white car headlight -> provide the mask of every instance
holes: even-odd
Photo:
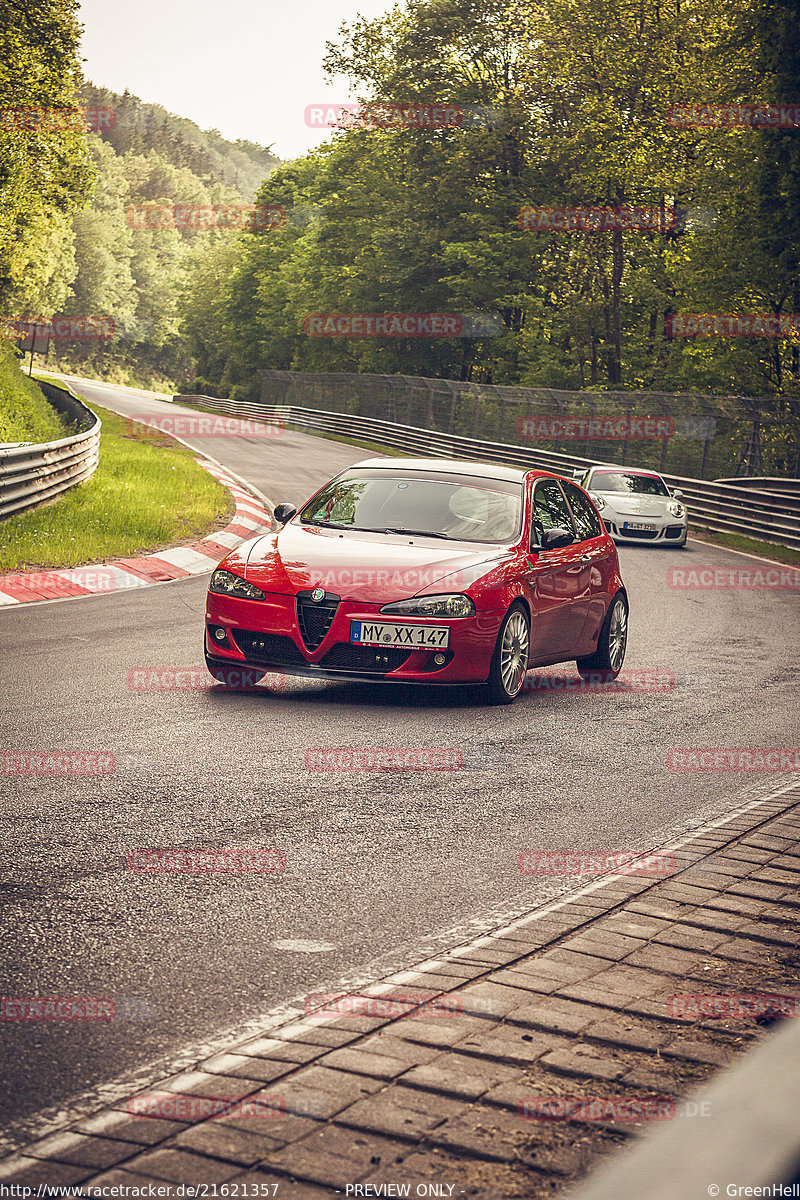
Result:
[[[247,581],[224,569],[218,569],[213,572],[209,585],[209,591],[219,594],[255,600],[265,600],[265,594],[262,590]]]
[[[475,607],[473,601],[465,594],[447,594],[412,598],[385,605],[380,610],[382,614],[434,617],[470,617],[475,615]]]
[[[606,502],[602,496],[598,494],[594,493],[589,493],[591,498],[595,504],[597,508],[601,511],[607,506]]]
[[[676,501],[672,501],[668,503],[667,508],[668,512],[673,516],[677,518],[683,517],[686,511],[684,506],[680,503]]]

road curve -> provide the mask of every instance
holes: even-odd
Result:
[[[621,550],[622,571],[632,600],[628,668],[662,668],[675,674],[675,689],[665,694],[533,690],[510,708],[485,708],[476,692],[419,690],[289,680],[285,687],[236,696],[217,687],[186,691],[138,691],[128,685],[132,668],[201,665],[205,576],[131,592],[0,610],[5,683],[0,698],[3,750],[102,750],[116,755],[116,773],[97,777],[2,777],[4,993],[14,996],[112,996],[123,1017],[110,1023],[3,1023],[9,1078],[0,1119],[10,1137],[18,1121],[136,1067],[211,1038],[302,992],[319,990],[370,964],[412,961],[454,926],[484,928],[581,882],[520,876],[516,859],[522,849],[640,850],[649,848],[784,781],[787,776],[734,772],[695,775],[675,773],[666,766],[669,747],[797,745],[799,630],[796,593],[778,590],[673,590],[665,584],[669,566],[755,566],[751,559],[693,542],[686,552],[641,546]],[[227,439],[193,442],[276,500],[301,501],[331,473],[367,455],[361,449],[289,432],[282,439]],[[277,846],[288,858],[284,876],[134,875],[125,864],[133,847]],[[453,747],[463,754],[464,768],[450,773],[317,773],[305,767],[306,750],[334,746]],[[124,413],[175,411],[174,407],[132,390],[85,383],[78,388],[86,398]],[[576,675],[571,665],[537,675]],[[329,947],[309,954],[303,940]]]

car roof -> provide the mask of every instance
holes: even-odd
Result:
[[[497,464],[459,461],[447,459],[425,458],[384,457],[365,460],[352,464],[352,468],[380,468],[391,469],[398,468],[411,471],[437,471],[521,483],[532,473],[549,477],[552,473],[544,471],[519,469]]]
[[[658,478],[662,478],[660,474],[652,469],[635,467],[613,464],[595,464],[587,469],[587,471],[608,471],[610,470],[623,472],[627,474],[634,474],[647,475]]]

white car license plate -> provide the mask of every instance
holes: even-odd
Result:
[[[396,647],[446,649],[449,644],[449,627],[443,627],[360,621],[353,620],[350,629],[350,642],[355,644]]]
[[[656,525],[650,523],[640,522],[625,522],[623,525],[623,532],[628,529],[637,530],[652,531],[657,529]]]

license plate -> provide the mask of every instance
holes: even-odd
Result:
[[[350,642],[355,644],[394,647],[445,649],[449,644],[449,627],[441,627],[379,622],[351,621],[350,632]]]
[[[657,529],[656,525],[650,523],[640,522],[625,522],[623,525],[623,531],[628,529],[650,531]]]

